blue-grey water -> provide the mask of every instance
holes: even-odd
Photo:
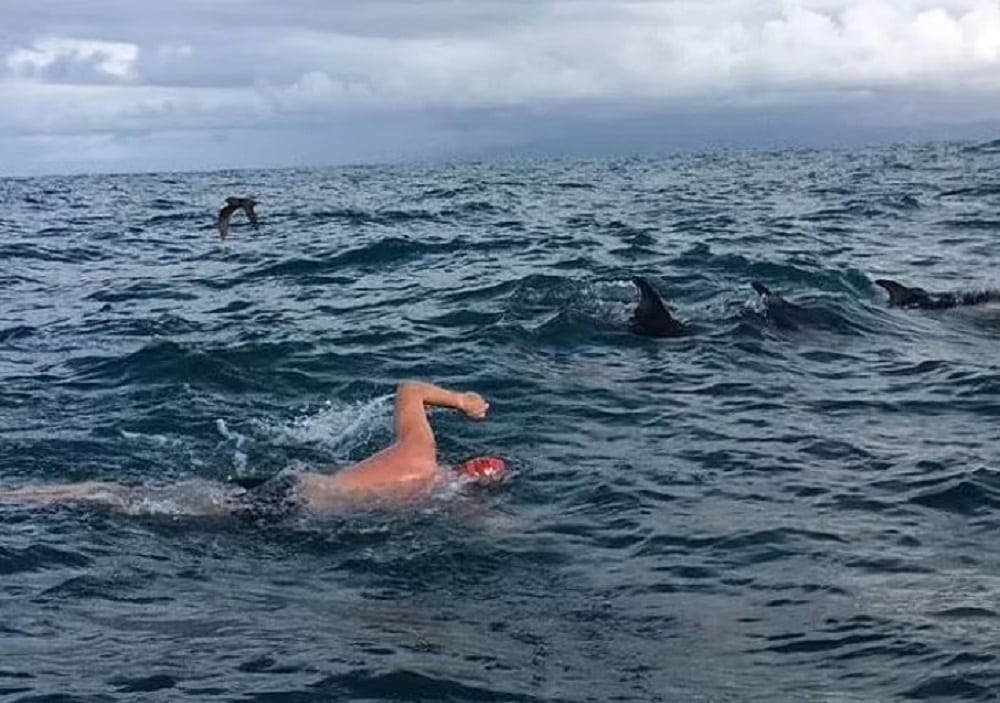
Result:
[[[996,286],[1000,201],[1000,143],[573,161],[0,179],[0,485],[7,487],[108,479],[141,486],[178,483],[115,511],[73,506],[0,505],[0,701],[768,701],[993,700],[1000,696],[1000,313],[993,307],[930,311],[891,309],[872,279],[886,277],[939,290]],[[484,452],[508,457],[514,472],[498,491],[452,493],[410,506],[258,524],[184,514],[228,476],[308,470],[331,472],[389,442],[393,385],[407,377],[483,392],[493,407],[482,424],[439,410],[432,417],[446,461]],[[680,339],[647,339],[627,331],[635,274],[646,275],[697,333]],[[236,216],[229,241],[221,244],[212,220],[225,195],[257,195],[260,230]],[[795,306],[765,305],[748,287],[755,278]]]

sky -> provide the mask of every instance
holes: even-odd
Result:
[[[1000,0],[167,0],[0,0],[0,175],[121,171],[201,170],[435,159],[662,152],[686,149],[845,145],[926,139],[1000,137]]]

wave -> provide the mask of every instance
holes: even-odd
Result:
[[[379,239],[373,242],[342,251],[332,252],[328,256],[311,258],[292,258],[258,267],[228,280],[204,280],[201,284],[214,288],[229,288],[260,279],[277,278],[289,278],[303,284],[308,283],[338,282],[351,283],[354,279],[344,275],[360,270],[378,270],[416,262],[432,257],[462,254],[469,250],[492,251],[515,248],[519,243],[509,240],[505,241],[476,243],[464,237],[435,241],[419,240],[393,236]]]
[[[463,196],[482,192],[486,187],[482,184],[471,184],[471,185],[448,187],[432,187],[424,191],[417,196],[417,200],[450,200]]]
[[[806,289],[851,294],[874,291],[874,287],[867,275],[857,268],[829,269],[818,260],[810,260],[803,258],[793,262],[778,262],[754,259],[742,254],[730,253],[715,254],[709,245],[698,243],[680,253],[670,264],[680,268],[713,271],[739,275],[749,285],[750,280],[760,280],[770,285],[774,281],[774,290],[780,293],[790,284]]]
[[[185,207],[189,205],[187,201],[164,198],[154,198],[148,202],[148,208],[156,210],[168,210]],[[166,185],[171,185],[170,181],[163,183]]]
[[[194,223],[200,222],[214,225],[215,217],[213,213],[198,211],[189,211],[185,212],[151,216],[143,220],[142,225],[148,228],[156,228],[166,226],[172,226],[177,224]]]
[[[493,702],[539,703],[552,700],[547,697],[538,697],[517,692],[510,687],[477,685],[440,675],[435,676],[404,669],[395,669],[379,674],[368,670],[356,670],[349,673],[330,676],[316,683],[313,688],[328,697],[338,698],[384,700],[394,699],[403,691],[407,692],[405,696],[421,700],[451,700]],[[492,659],[488,656],[479,662],[480,667],[489,667]]]
[[[0,344],[6,344],[20,339],[24,339],[32,336],[38,332],[38,328],[27,325],[18,325],[8,328],[0,328]]]
[[[479,200],[477,201],[469,201],[460,203],[455,206],[442,210],[439,216],[447,218],[460,218],[466,215],[471,214],[502,212],[504,209],[488,201]]]
[[[903,696],[908,699],[919,700],[927,699],[985,701],[994,700],[996,687],[1000,684],[1000,677],[988,672],[944,674],[925,678],[922,682],[902,692]]]
[[[1000,139],[994,139],[978,143],[965,145],[963,148],[963,152],[970,154],[993,154],[1000,153]]]
[[[64,363],[70,372],[64,383],[75,387],[115,385],[152,385],[181,383],[226,389],[231,392],[241,392],[274,388],[275,372],[289,388],[310,383],[295,372],[283,373],[279,367],[285,359],[312,347],[308,344],[289,342],[263,342],[215,347],[168,341],[154,341],[129,354],[108,357],[92,356],[73,357]],[[266,368],[272,373],[262,373]]]
[[[149,280],[141,281],[126,286],[116,285],[112,288],[106,288],[90,294],[86,299],[102,302],[117,302],[147,300],[194,300],[199,297],[194,293],[180,289],[175,283],[166,281]]]
[[[88,566],[93,562],[90,558],[82,554],[39,544],[32,544],[24,547],[17,547],[0,545],[0,574],[6,576],[27,572],[34,572],[48,569],[69,567],[80,568]]]
[[[424,209],[402,210],[366,210],[346,208],[340,209],[313,211],[305,217],[305,224],[318,223],[331,220],[341,220],[354,225],[376,225],[388,227],[412,223],[425,222],[433,223],[439,221],[439,216],[435,213]]]
[[[983,185],[970,186],[946,190],[940,193],[941,197],[967,196],[976,197],[986,197],[1000,194],[1000,185],[985,184]]]
[[[502,208],[489,201],[483,200],[471,200],[450,205],[439,210],[421,209],[399,209],[367,210],[350,208],[311,212],[305,218],[306,225],[331,221],[343,221],[356,226],[374,226],[390,228],[412,224],[446,224],[456,219],[460,220],[467,215],[501,212]]]
[[[944,227],[958,229],[984,230],[994,232],[1000,229],[1000,219],[995,219],[976,217],[967,217],[958,219],[954,218],[939,221],[935,224]]]
[[[103,248],[90,246],[47,246],[31,243],[12,244],[0,245],[0,259],[11,261],[24,260],[31,260],[48,263],[53,262],[76,264],[87,262],[103,261],[111,258],[111,253]]]
[[[929,486],[920,489],[908,499],[911,503],[937,510],[965,515],[976,515],[989,514],[1000,509],[1000,476],[985,469],[979,469],[966,474],[950,477],[936,477],[925,482]]]

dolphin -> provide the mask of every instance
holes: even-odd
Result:
[[[805,313],[799,306],[788,302],[781,295],[776,293],[763,283],[757,280],[753,280],[750,285],[759,296],[763,305],[762,315],[774,322],[778,327],[796,330]]]
[[[237,209],[242,209],[255,229],[258,229],[259,221],[253,207],[258,203],[255,199],[247,197],[226,197],[226,205],[221,208],[218,214],[217,223],[220,234],[220,238],[224,240],[228,236],[230,219]]]
[[[781,300],[780,296],[773,293],[766,285],[759,281],[755,280],[751,282],[751,286],[755,292],[763,298],[776,301]]]
[[[640,277],[633,277],[632,281],[638,289],[640,298],[634,311],[629,321],[629,327],[632,332],[642,335],[656,337],[674,337],[684,335],[687,331],[684,325],[672,317],[660,297],[647,280]]]
[[[891,306],[910,308],[940,309],[981,304],[1000,301],[1000,290],[961,291],[945,292],[931,292],[919,287],[910,287],[890,279],[877,279],[873,282],[887,291],[889,298],[889,302]]]
[[[787,330],[800,330],[821,329],[840,334],[855,334],[866,329],[854,321],[829,300],[800,300],[792,302],[758,280],[753,280],[750,284],[759,297],[763,309],[754,309],[754,312],[760,315],[777,328]]]
[[[787,311],[799,311],[803,309],[801,305],[790,302],[767,286],[758,280],[752,280],[750,285],[753,289],[760,297],[765,306],[769,309],[779,309]]]

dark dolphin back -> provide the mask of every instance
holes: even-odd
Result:
[[[951,294],[932,294],[922,288],[906,286],[896,281],[889,279],[875,279],[875,283],[886,290],[890,299],[890,305],[904,307],[935,308],[943,308],[952,307],[959,304]]]
[[[994,290],[988,290],[957,292],[932,293],[920,288],[906,286],[890,279],[875,279],[875,283],[886,290],[890,299],[890,305],[896,306],[926,308],[935,309],[977,305],[987,303],[1000,301],[1000,291]]]
[[[763,300],[768,307],[779,307],[789,309],[798,308],[798,306],[788,302],[780,295],[758,280],[754,280],[750,282],[753,289]]]
[[[922,289],[908,287],[896,281],[889,279],[875,279],[875,284],[885,289],[889,297],[890,305],[897,306],[904,306],[918,303],[920,298],[927,295]]]
[[[634,311],[630,321],[630,327],[633,332],[650,336],[678,336],[684,334],[684,326],[673,318],[663,303],[661,298],[645,279],[635,276],[632,280],[640,292],[640,299]]]

